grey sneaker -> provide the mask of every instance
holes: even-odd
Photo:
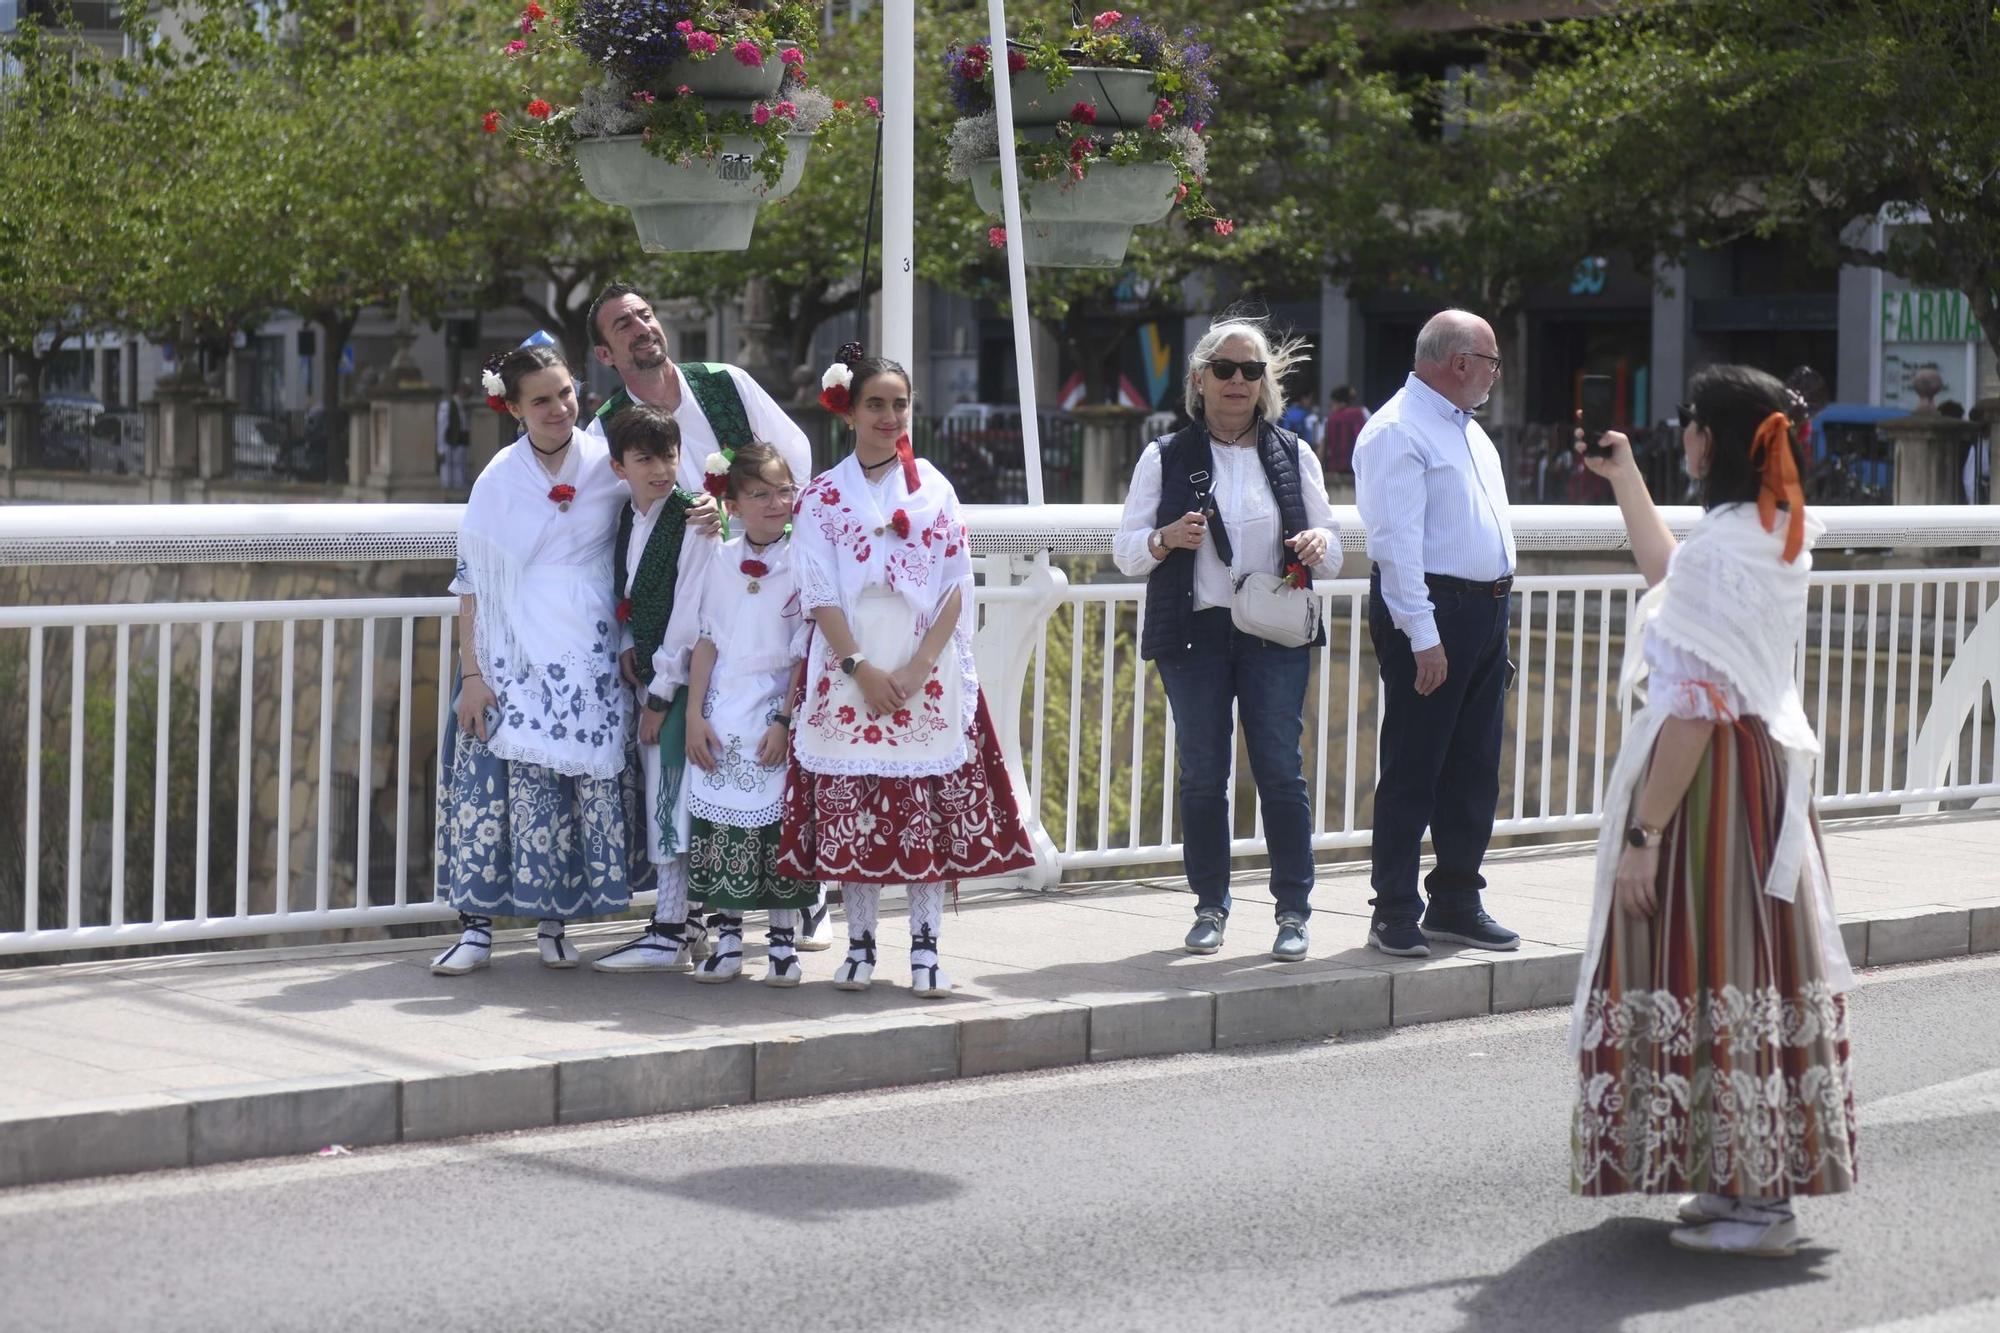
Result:
[[[1305,919],[1295,914],[1287,913],[1277,917],[1277,934],[1271,950],[1271,957],[1276,960],[1290,962],[1303,960],[1307,956],[1309,937]]]
[[[1184,942],[1184,949],[1189,953],[1206,955],[1218,952],[1223,941],[1226,919],[1223,913],[1213,910],[1202,910],[1197,912],[1195,923],[1186,936]]]

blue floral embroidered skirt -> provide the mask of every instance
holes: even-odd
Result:
[[[642,847],[628,836],[628,809],[636,808],[633,764],[614,777],[568,776],[542,765],[500,759],[475,735],[463,732],[449,716],[442,751],[436,850],[437,896],[464,913],[563,920],[624,912],[631,904],[635,850],[639,867],[646,866]]]

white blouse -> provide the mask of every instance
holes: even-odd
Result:
[[[1237,446],[1216,443],[1210,448],[1214,461],[1211,494],[1231,542],[1236,573],[1282,572],[1282,517],[1253,443]],[[1149,547],[1149,537],[1157,527],[1162,484],[1161,441],[1149,442],[1135,470],[1113,546],[1115,564],[1128,576],[1143,577],[1160,565]],[[1339,566],[1338,529],[1331,510],[1320,463],[1313,450],[1302,444],[1298,452],[1301,486],[1309,529],[1321,532],[1327,538],[1328,557],[1318,568],[1331,575]],[[1230,569],[1220,559],[1212,531],[1196,551],[1194,595],[1196,609],[1228,607],[1234,590]]]
[[[1657,635],[1647,635],[1643,650],[1648,667],[1647,698],[1649,707],[1681,719],[1731,723],[1746,712],[1742,696],[1724,673],[1700,656],[1670,644]]]

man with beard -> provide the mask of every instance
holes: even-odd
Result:
[[[613,282],[598,295],[588,313],[596,360],[618,372],[622,385],[597,410],[589,431],[603,435],[615,417],[636,402],[666,411],[680,430],[676,484],[702,498],[701,506],[689,514],[686,541],[713,544],[718,522],[713,492],[704,485],[711,456],[733,457],[734,451],[756,439],[775,447],[800,482],[812,476],[810,440],[751,376],[738,367],[715,363],[678,365],[668,356],[666,337],[649,302],[629,285]],[[687,914],[685,855],[661,865],[655,919],[643,935],[591,960],[595,969],[610,972],[681,971],[708,950],[699,912]],[[807,951],[828,949],[833,938],[824,893],[802,913],[795,947]],[[631,642],[635,660],[650,657],[659,644]],[[702,560],[688,556],[681,563],[690,571],[701,569]],[[684,946],[677,937],[682,917],[688,918]],[[630,564],[637,569],[645,553],[635,551]],[[633,666],[626,666],[627,680],[638,685]],[[661,757],[678,765],[680,755]]]
[[[737,367],[715,363],[678,365],[668,357],[666,337],[649,302],[627,284],[611,283],[594,300],[588,315],[596,360],[618,372],[622,386],[599,407],[591,429],[600,434],[615,415],[636,400],[672,413],[682,432],[678,484],[699,495],[704,493],[704,471],[710,455],[757,439],[775,446],[800,484],[813,475],[809,438],[748,373]]]
[[[1407,383],[1366,423],[1353,448],[1358,505],[1372,560],[1370,623],[1384,698],[1371,852],[1373,909],[1368,945],[1396,956],[1428,957],[1430,940],[1501,950],[1517,949],[1520,938],[1483,911],[1481,866],[1496,815],[1505,697],[1514,669],[1507,653],[1515,549],[1501,460],[1472,412],[1486,402],[1501,370],[1497,342],[1489,323],[1467,311],[1445,310],[1421,329]],[[1428,905],[1417,893],[1420,843],[1428,825],[1437,861],[1425,884]]]

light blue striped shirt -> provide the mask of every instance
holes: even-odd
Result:
[[[1366,530],[1368,554],[1380,568],[1383,597],[1395,625],[1407,635],[1413,650],[1420,651],[1440,643],[1425,574],[1442,574],[1475,581],[1494,581],[1514,573],[1516,557],[1503,470],[1496,448],[1471,413],[1460,409],[1412,373],[1403,388],[1369,419],[1357,439],[1353,457],[1358,509]]]

